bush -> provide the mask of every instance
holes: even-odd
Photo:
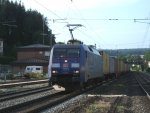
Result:
[[[149,72],[150,74],[150,68],[148,68],[147,67],[146,72]]]
[[[3,64],[10,64],[13,60],[14,62],[15,58],[4,56],[0,56],[0,63]]]
[[[23,77],[29,78],[33,78],[40,79],[44,78],[44,75],[41,73],[28,73],[23,75],[25,76]]]

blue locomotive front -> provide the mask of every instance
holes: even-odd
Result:
[[[81,61],[81,56],[84,57],[80,54],[83,49],[81,45],[66,45],[60,44],[62,45],[55,45],[51,51],[50,61],[49,66],[50,67],[49,69],[50,81],[53,84],[51,85],[57,84],[64,87],[70,87],[68,86],[73,84],[71,83],[79,83],[81,78],[80,77],[81,71],[80,73],[80,68],[84,61],[82,59]]]
[[[78,88],[86,84],[91,81],[93,82],[100,80],[99,78],[102,76],[102,60],[99,54],[96,50],[89,47],[85,45],[81,44],[75,45],[70,45],[60,44],[58,45],[54,45],[53,49],[52,47],[49,63],[49,75],[50,77],[49,82],[53,85],[57,84],[58,85],[67,88]]]

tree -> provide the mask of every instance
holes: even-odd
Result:
[[[150,66],[149,68],[148,63],[150,60],[150,51],[146,51],[144,55],[144,67],[146,71],[150,72]]]
[[[39,43],[43,44],[43,38],[42,33],[47,34],[47,36],[44,36],[45,43],[44,44],[49,45],[50,43],[53,44],[55,44],[55,37],[52,33],[51,29],[48,26],[47,18],[38,12],[30,9],[26,11],[24,5],[20,4],[22,3],[15,2],[15,3],[11,1],[11,2],[7,0],[2,0],[1,4],[0,5],[0,38],[3,39],[4,43],[4,55],[7,56],[16,57],[16,51],[17,47],[22,46],[38,43]],[[44,26],[44,33],[43,30],[43,24]],[[52,40],[49,39],[52,38]],[[52,41],[52,43],[51,42],[49,41]]]
[[[144,60],[149,61],[150,61],[150,51],[146,51],[144,55]]]

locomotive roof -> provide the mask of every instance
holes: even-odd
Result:
[[[76,48],[77,47],[78,48],[82,45],[80,44],[75,45],[71,44],[55,44],[54,47],[58,48],[62,48],[71,47]]]
[[[70,44],[58,44],[54,45],[54,48],[67,48],[65,47],[70,48],[78,48],[83,47],[84,49],[85,50],[93,53],[96,54],[100,55],[97,49],[94,48],[90,46],[82,44],[74,44],[76,45]]]

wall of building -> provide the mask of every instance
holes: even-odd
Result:
[[[17,60],[19,60],[31,58],[37,58],[44,57],[45,56],[44,52],[45,53],[44,51],[19,51],[17,54]]]

